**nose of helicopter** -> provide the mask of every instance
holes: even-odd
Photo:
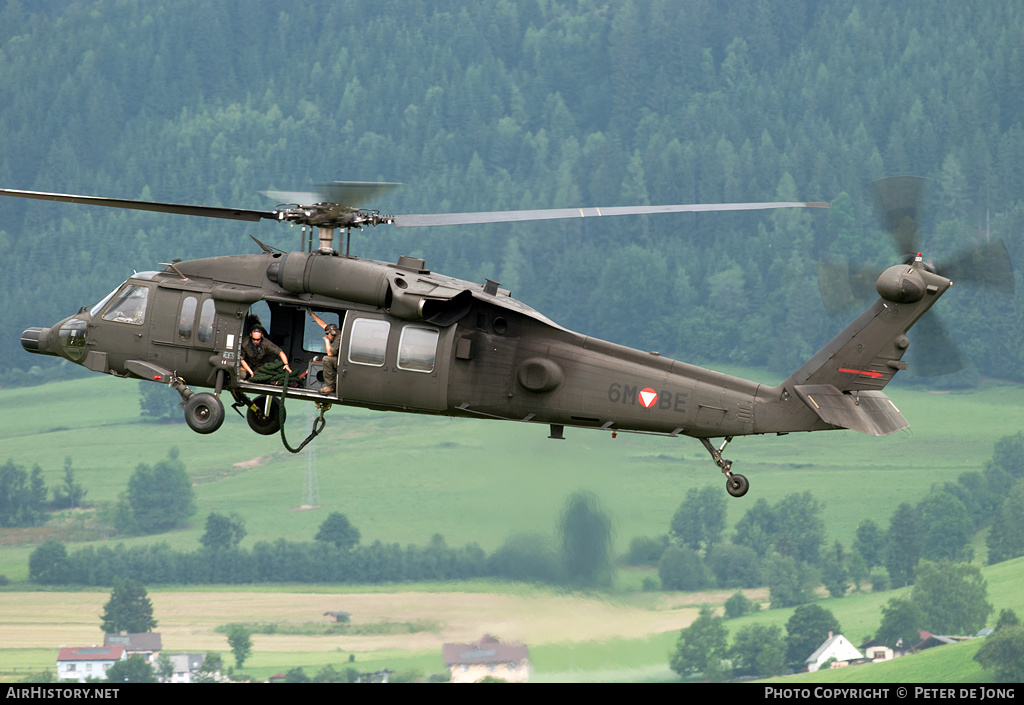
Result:
[[[86,345],[88,340],[88,322],[80,312],[75,316],[66,319],[55,325],[48,328],[35,327],[27,329],[22,333],[21,344],[26,351],[36,354],[56,356],[62,357],[76,363],[82,363],[87,353]]]
[[[51,330],[50,328],[32,327],[25,330],[21,335],[21,346],[28,352],[45,355],[57,355],[59,354],[51,350],[48,341]]]

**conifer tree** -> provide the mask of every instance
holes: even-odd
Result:
[[[107,634],[150,632],[158,625],[154,618],[152,604],[143,586],[132,579],[115,579],[110,599],[106,604],[102,616],[101,629]]]

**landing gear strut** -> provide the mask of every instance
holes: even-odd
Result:
[[[282,414],[281,409],[281,403],[277,398],[267,395],[258,397],[247,406],[246,420],[251,429],[261,435],[273,435],[280,431]]]
[[[241,407],[246,407],[246,420],[251,429],[261,435],[274,435],[281,429],[281,403],[278,398],[267,395],[262,395],[253,400],[239,390],[232,388],[229,390],[235,400],[231,408],[241,415]]]
[[[319,417],[313,421],[312,431],[298,447],[294,448],[287,441],[283,425],[286,414],[284,408],[285,391],[289,377],[285,376],[280,397],[260,396],[254,401],[249,399],[242,391],[234,388],[228,389],[236,401],[231,407],[241,416],[240,407],[247,407],[246,418],[251,429],[262,435],[270,435],[280,432],[283,444],[289,452],[298,453],[322,431],[326,424],[324,414],[331,408],[332,404],[324,401],[316,401],[315,405],[319,411]]]
[[[716,449],[709,439],[705,438],[701,438],[700,440],[712,457],[715,463],[727,477],[726,489],[730,495],[737,498],[745,495],[749,488],[749,483],[746,477],[740,474],[735,474],[731,471],[732,461],[722,457],[722,453],[732,440],[733,436],[726,436],[722,445]]]

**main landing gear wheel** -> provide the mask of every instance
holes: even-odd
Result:
[[[744,496],[749,488],[749,483],[746,477],[740,474],[735,474],[731,472],[732,461],[724,458],[721,454],[732,440],[733,436],[727,436],[721,446],[716,448],[707,437],[699,439],[708,451],[716,464],[727,477],[726,489],[731,496],[738,498]]]
[[[194,431],[201,434],[207,434],[212,433],[219,429],[225,419],[225,411],[222,403],[215,395],[208,393],[193,394],[184,405],[185,419],[189,427]]]
[[[261,435],[272,435],[278,432],[281,426],[280,400],[274,397],[260,396],[254,400],[253,404],[248,406],[247,410],[246,419],[251,429]]]
[[[731,496],[739,498],[745,495],[749,488],[749,483],[746,477],[741,474],[730,474],[727,478],[726,489]]]

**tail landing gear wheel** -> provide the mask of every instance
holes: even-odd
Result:
[[[200,393],[191,396],[184,406],[185,418],[186,422],[193,431],[202,434],[212,433],[219,429],[225,419],[225,411],[222,403],[215,395],[208,393]]]
[[[269,407],[267,403],[268,396],[259,396],[247,410],[246,419],[251,429],[261,435],[272,435],[278,432],[281,426],[280,403],[279,399],[270,397]],[[257,407],[259,411],[254,411],[253,406]]]
[[[749,483],[746,477],[741,474],[731,474],[727,479],[726,489],[731,496],[739,498],[745,495],[749,488]]]
[[[727,477],[727,483],[726,487],[729,494],[734,497],[741,497],[745,495],[749,488],[749,482],[743,475],[731,473],[732,461],[723,458],[722,453],[732,440],[733,436],[726,436],[722,445],[717,449],[708,438],[701,438],[700,440],[712,457],[716,464]]]

